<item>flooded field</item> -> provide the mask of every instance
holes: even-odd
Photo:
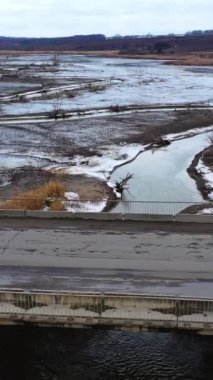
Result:
[[[73,93],[65,93],[63,100],[63,108],[68,109],[83,108],[108,107],[113,105],[144,104],[176,104],[204,102],[213,105],[213,68],[205,68],[205,69],[169,66],[159,61],[148,61],[120,58],[85,57],[65,55],[58,55],[56,63],[52,55],[27,55],[25,56],[14,56],[3,59],[1,71],[2,75],[0,89],[2,98],[12,92],[16,94],[18,86],[20,92],[26,93],[25,104],[18,102],[14,104],[5,104],[2,111],[9,114],[18,114],[28,112],[38,112],[51,110],[51,99],[47,99],[51,93],[51,89],[57,89],[63,91],[69,91]],[[31,93],[33,84],[36,90],[27,96],[27,91],[20,91],[24,85]],[[40,88],[41,94],[37,92]],[[93,86],[97,82],[97,87]],[[28,99],[30,103],[26,104]]]
[[[26,190],[34,185],[30,179],[40,169],[42,183],[50,177],[63,179],[68,184],[68,191],[74,191],[79,194],[86,176],[93,178],[94,186],[98,182],[103,190],[103,197],[105,200],[105,184],[114,168],[136,157],[139,152],[152,146],[153,141],[159,137],[182,132],[195,128],[213,127],[213,68],[208,67],[202,68],[164,65],[161,61],[140,60],[120,58],[108,58],[66,55],[30,55],[1,56],[0,69],[0,196],[14,195],[21,184],[25,184]],[[184,143],[179,142],[180,151],[183,147],[182,157],[178,152],[175,143],[166,151],[162,150],[144,153],[133,163],[114,172],[111,180],[116,181],[126,170],[134,173],[131,189],[132,199],[125,195],[129,200],[160,200],[167,199],[185,201],[203,199],[196,189],[196,184],[186,173],[186,165],[205,144],[195,145],[185,162],[184,157]],[[175,171],[174,186],[166,187],[166,181]],[[173,170],[164,165],[164,159],[173,159]],[[157,161],[159,166],[157,176],[153,175]],[[158,183],[159,193],[154,194],[152,190]],[[82,192],[80,199],[88,197],[88,192]],[[75,187],[76,175],[79,186]],[[80,185],[79,175],[83,181]],[[178,182],[182,190],[178,190]]]

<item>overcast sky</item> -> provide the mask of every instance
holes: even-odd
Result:
[[[85,34],[102,33],[108,36],[112,36],[116,34],[126,35],[133,34],[137,35],[150,33],[154,34],[183,33],[190,30],[201,29],[213,29],[213,0],[0,0],[0,36],[17,36],[36,37],[45,36],[49,37],[54,36],[68,36],[76,34]]]

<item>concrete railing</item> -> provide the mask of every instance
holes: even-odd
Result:
[[[98,213],[94,212],[85,212],[87,213],[80,212],[72,213],[74,212],[58,211],[42,211],[38,210],[34,211],[30,210],[0,210],[0,217],[30,218],[53,219],[68,219],[91,220],[101,220],[106,221],[110,220],[121,221],[133,221],[156,222],[169,222],[192,223],[213,223],[213,214],[200,215],[190,214],[165,215],[163,214],[140,214],[118,213],[114,213],[102,212]]]
[[[64,327],[106,326],[112,328],[117,328],[135,330],[146,330],[161,329],[165,330],[172,329],[185,329],[194,330],[203,333],[213,333],[213,299],[195,299],[146,295],[126,294],[77,293],[61,292],[35,291],[27,292],[15,289],[0,289],[0,323],[8,324],[15,323],[34,323],[40,325],[56,325]]]
[[[9,209],[28,210],[40,210],[53,211],[62,210],[74,213],[95,213],[107,211],[111,213],[140,214],[154,214],[175,215],[185,210],[189,210],[195,213],[203,208],[213,208],[213,202],[208,202],[172,201],[134,201],[116,200],[102,201],[80,200],[67,200],[59,198],[49,198],[45,199],[37,198],[28,199],[20,198],[0,198],[0,209],[4,209],[9,210]]]
[[[213,213],[201,214],[196,214],[204,208],[209,210],[213,210],[213,203],[199,202],[171,202],[123,201],[118,201],[110,202],[110,205],[104,206],[102,202],[80,201],[67,201],[61,200],[61,206],[67,210],[65,211],[51,211],[51,202],[55,202],[55,200],[48,200],[49,207],[43,205],[46,210],[37,210],[27,209],[28,203],[25,203],[23,199],[15,199],[16,205],[20,209],[11,209],[11,202],[15,200],[13,198],[4,200],[0,198],[0,217],[25,217],[48,218],[63,218],[76,219],[111,220],[154,221],[168,221],[185,222],[212,223],[213,219]],[[31,201],[33,200],[27,200],[26,202]],[[41,208],[43,203],[41,201]]]

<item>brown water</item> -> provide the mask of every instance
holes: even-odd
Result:
[[[94,330],[79,330],[21,327],[0,327],[0,380],[100,380],[211,380],[213,376],[213,338],[181,333],[131,333],[116,331]]]

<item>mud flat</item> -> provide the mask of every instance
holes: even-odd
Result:
[[[109,173],[113,171],[114,167],[125,163],[132,159],[145,147],[151,150],[153,141],[157,138],[173,133],[173,135],[191,130],[196,134],[198,128],[204,128],[213,124],[213,112],[209,110],[162,111],[162,110],[150,112],[135,112],[123,115],[117,114],[107,117],[101,117],[64,121],[50,121],[46,123],[37,123],[14,125],[2,124],[0,141],[2,162],[5,166],[1,168],[1,177],[0,196],[14,196],[18,191],[24,191],[51,179],[58,178],[67,185],[68,189],[79,194],[80,199],[87,200],[113,199],[112,190],[107,187],[106,180]],[[7,135],[7,143],[3,137]],[[10,166],[14,163],[14,167]]]

